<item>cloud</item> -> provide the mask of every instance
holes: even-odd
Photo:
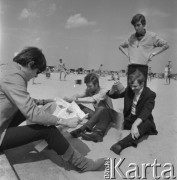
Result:
[[[53,0],[34,0],[32,1],[28,1],[27,6],[31,11],[38,13],[38,15],[42,17],[42,16],[44,17],[46,16],[50,16],[54,14],[57,8],[57,7]]]
[[[94,25],[97,23],[93,21],[89,22],[86,18],[82,17],[81,14],[76,14],[70,17],[69,18],[67,21],[66,25],[65,26],[67,29],[79,27],[86,26]]]
[[[34,35],[31,35],[30,37],[29,35],[27,42],[26,40],[27,45],[36,46],[40,44],[40,39],[41,41],[40,37],[36,37],[36,38],[32,36]]]
[[[38,38],[35,38],[35,42],[39,42],[40,41],[40,37],[36,37]]]
[[[22,20],[26,19],[31,20],[36,18],[43,17],[50,16],[54,14],[57,8],[56,4],[50,0],[38,0],[34,1],[28,1],[28,2],[25,8],[23,9],[22,10],[20,14],[19,19]]]
[[[24,8],[21,12],[19,18],[19,19],[23,20],[21,19],[26,19],[30,20],[30,19],[38,17],[37,13],[31,11],[30,9]]]
[[[170,14],[167,13],[159,10],[160,9],[155,9],[151,8],[153,9],[140,9],[139,12],[146,16],[152,17],[153,15],[153,17],[156,16],[164,18],[169,16]]]

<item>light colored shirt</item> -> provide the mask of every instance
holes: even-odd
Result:
[[[161,47],[167,44],[167,42],[161,38],[156,34],[152,32],[147,31],[144,37],[139,41],[135,35],[135,33],[130,36],[127,40],[120,45],[121,47],[126,48],[127,48],[128,53],[129,57],[129,63],[132,64],[142,64],[147,65],[149,57],[153,50],[157,47]]]
[[[58,71],[61,71],[65,70],[64,65],[64,63],[63,62],[59,62],[58,67]]]
[[[27,77],[25,73],[21,70],[21,66],[18,64],[14,62],[13,61],[10,65],[6,65],[6,69],[4,67],[0,75],[0,144],[2,141],[3,137],[1,136],[5,131],[8,127],[17,111],[20,110],[22,114],[26,117],[26,119],[34,123],[36,123],[49,126],[50,125],[54,125],[58,122],[58,118],[45,112],[43,109],[38,107],[37,104],[38,100],[36,100],[30,97],[30,95],[27,91]]]
[[[83,97],[92,97],[95,101],[96,102],[92,103],[95,109],[99,107],[100,106],[104,106],[110,108],[114,109],[113,108],[113,106],[111,98],[109,98],[106,94],[108,90],[104,88],[100,87],[96,93],[94,94],[89,94],[87,91],[87,90],[83,93]]]
[[[168,69],[168,67],[165,67],[165,76],[167,76],[169,72]]]
[[[139,93],[134,95],[134,97],[132,105],[131,114],[136,115],[136,106],[140,97],[141,94],[143,90],[143,87],[139,92]]]

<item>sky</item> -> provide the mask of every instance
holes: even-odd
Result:
[[[169,43],[170,47],[168,50],[155,57],[149,65],[152,69],[153,72],[164,72],[164,68],[168,61],[172,61],[172,71],[177,74],[177,23],[176,19],[177,15],[177,0],[0,0],[0,64],[12,62],[14,56],[25,47],[30,46],[35,46],[41,48],[47,60],[47,64],[54,66],[58,64],[58,60],[62,58],[67,68],[75,68],[82,67],[86,69],[98,69],[101,63],[103,66],[103,70],[115,70],[126,69],[129,60],[118,50],[120,43],[127,39],[129,35],[133,33],[134,29],[130,22],[133,16],[138,13],[141,13],[145,15],[147,21],[146,30],[154,32]]]

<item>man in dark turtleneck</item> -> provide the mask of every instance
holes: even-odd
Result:
[[[131,23],[135,29],[135,33],[134,33],[124,42],[120,44],[119,49],[129,58],[128,74],[130,74],[134,72],[134,70],[138,68],[145,76],[147,78],[148,67],[148,63],[152,60],[153,57],[161,53],[167,49],[169,48],[169,46],[166,41],[161,38],[156,34],[152,32],[146,31],[145,27],[146,25],[146,20],[143,14],[137,14],[132,18]]]

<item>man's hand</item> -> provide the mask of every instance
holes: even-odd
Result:
[[[133,140],[138,139],[139,135],[140,137],[139,131],[136,125],[132,125],[131,132],[132,138],[135,139]]]
[[[125,89],[124,87],[120,81],[118,81],[114,83],[109,93],[111,95],[115,93],[119,93],[119,94],[123,92]]]
[[[122,45],[120,45],[119,48],[120,51],[122,51],[122,53],[126,55],[129,60],[129,54],[128,53]],[[128,44],[127,47],[125,48],[128,48]]]
[[[151,53],[147,61],[147,64],[152,61],[152,58],[156,55],[153,53]]]
[[[73,118],[65,119],[62,119],[62,124],[60,124],[66,126],[70,128],[74,128],[78,126],[77,125],[80,123],[80,119],[77,117]]]
[[[44,105],[48,103],[55,102],[55,100],[53,99],[45,99],[44,101]]]
[[[68,102],[70,103],[76,100],[75,99],[75,98],[64,97],[63,99]]]
[[[111,89],[109,93],[111,95],[118,92],[117,84],[120,82],[117,82],[113,84]]]
[[[81,119],[79,124],[82,125],[83,125],[89,120],[85,118],[83,119]]]

